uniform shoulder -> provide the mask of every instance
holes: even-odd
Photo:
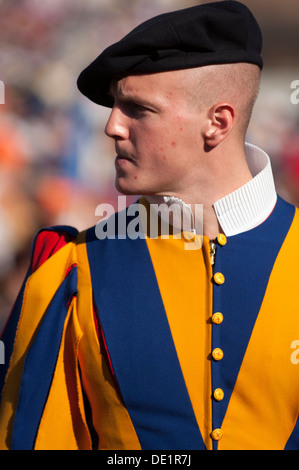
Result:
[[[48,259],[64,246],[69,243],[75,240],[78,234],[78,230],[76,228],[69,226],[56,226],[52,227],[47,227],[40,230],[35,237],[32,248],[30,268],[31,274],[35,271]]]

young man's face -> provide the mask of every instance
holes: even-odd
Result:
[[[114,106],[106,126],[106,134],[115,141],[116,158],[115,162],[116,172],[116,188],[122,193],[127,194],[176,195],[181,194],[192,179],[195,168],[198,164],[199,154],[203,145],[201,137],[201,121],[198,107],[192,105],[186,84],[182,82],[183,73],[167,72],[148,75],[128,76],[112,84],[110,91],[115,100]]]

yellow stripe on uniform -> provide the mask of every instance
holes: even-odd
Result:
[[[170,236],[170,239],[152,238],[146,239],[173,338],[183,375],[196,418],[204,441],[207,448],[211,448],[210,437],[212,417],[211,396],[211,366],[208,357],[211,347],[211,326],[208,322],[212,312],[212,286],[211,282],[212,272],[209,255],[209,241],[205,236],[202,248],[195,250],[186,249],[184,237],[176,238]]]

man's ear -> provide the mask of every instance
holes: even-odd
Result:
[[[205,140],[205,145],[210,148],[214,148],[220,143],[228,136],[232,129],[234,125],[235,117],[235,108],[229,103],[219,103],[210,108],[208,116],[208,122],[205,130],[203,136]]]

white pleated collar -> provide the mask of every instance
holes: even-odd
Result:
[[[247,162],[253,178],[246,184],[229,194],[214,203],[214,207],[216,215],[223,232],[227,236],[232,236],[245,232],[254,228],[266,220],[273,210],[276,204],[277,196],[273,176],[270,159],[266,152],[254,145],[249,143],[245,143],[245,151]],[[159,214],[164,221],[169,221],[169,205],[174,208],[172,224],[177,227],[182,227],[182,221],[184,218],[184,224],[183,229],[202,235],[202,222],[201,217],[195,218],[191,210],[191,205],[185,204],[182,200],[175,197],[161,196],[145,196],[149,203],[154,207],[159,207]]]
[[[225,235],[230,236],[245,232],[259,225],[266,220],[273,210],[276,204],[277,197],[270,160],[269,156],[261,149],[251,144],[245,143],[245,149],[247,162],[253,178],[246,184],[214,203],[214,207],[218,221]]]

